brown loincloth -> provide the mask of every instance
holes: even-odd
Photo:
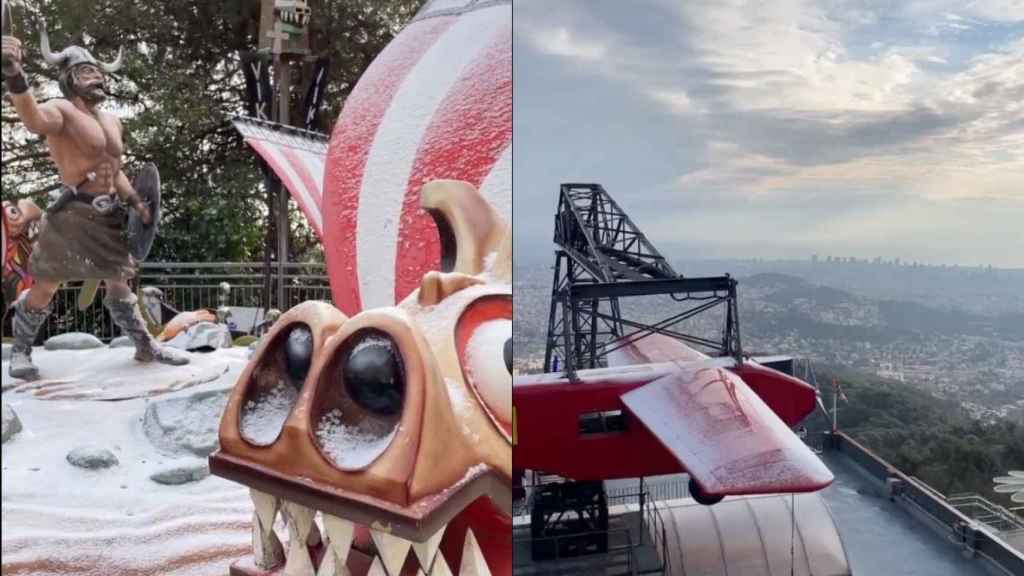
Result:
[[[126,220],[124,211],[118,209],[107,215],[100,214],[89,204],[73,201],[56,212],[46,214],[41,223],[36,243],[29,262],[29,271],[36,281],[61,282],[80,280],[128,280],[136,277],[137,265],[129,251],[124,235]]]

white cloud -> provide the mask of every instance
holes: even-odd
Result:
[[[534,46],[542,52],[551,55],[589,62],[599,61],[606,55],[607,47],[599,41],[581,38],[565,26],[541,27],[528,29],[526,37]]]

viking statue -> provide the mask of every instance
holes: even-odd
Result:
[[[73,280],[104,281],[106,290],[105,303],[115,323],[132,339],[136,349],[135,360],[176,365],[188,364],[188,360],[160,347],[151,338],[128,283],[136,275],[139,252],[129,244],[130,228],[155,228],[154,216],[158,213],[158,178],[152,165],[143,172],[143,184],[133,185],[122,170],[123,130],[118,118],[98,108],[106,97],[106,77],[121,67],[122,53],[111,63],[98,61],[83,47],[72,46],[58,52],[52,51],[46,29],[41,27],[41,53],[47,64],[59,67],[59,85],[64,97],[39,104],[32,94],[23,71],[21,41],[5,32],[2,38],[2,73],[18,116],[29,131],[46,137],[48,148],[63,185],[58,197],[46,210],[28,266],[35,283],[14,304],[13,336],[10,376],[23,379],[37,379],[40,373],[31,361],[32,345],[40,328],[51,312],[51,301],[60,283]],[[137,189],[142,189],[148,201],[142,199]],[[157,191],[149,190],[155,180]]]

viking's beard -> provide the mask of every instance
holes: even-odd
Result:
[[[103,102],[107,97],[104,80],[94,81],[87,84],[83,84],[76,81],[73,87],[74,94],[80,97],[86,102],[92,104]]]

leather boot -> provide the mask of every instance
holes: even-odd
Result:
[[[12,323],[12,328],[14,339],[9,367],[9,375],[13,378],[30,381],[39,379],[39,370],[32,362],[31,357],[34,343],[40,329],[51,313],[52,309],[49,305],[41,310],[31,310],[26,303],[28,292],[24,292],[16,302],[13,308],[14,316]]]
[[[180,366],[188,364],[190,360],[184,356],[176,354],[156,343],[148,331],[138,306],[138,299],[136,295],[132,294],[122,299],[115,299],[108,297],[103,301],[110,313],[113,321],[132,341],[136,349],[135,359],[140,362],[147,363],[155,361],[166,365]]]

